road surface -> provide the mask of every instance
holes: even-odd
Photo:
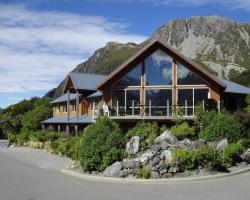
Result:
[[[15,154],[10,150],[0,150],[0,200],[81,200],[142,200],[234,200],[250,200],[250,173],[226,178],[209,180],[187,183],[170,183],[154,184],[150,183],[146,184],[138,183],[117,183],[79,179],[62,173],[58,170],[67,162],[67,159],[57,158],[52,156],[54,161],[47,161],[43,154],[29,153],[37,150],[21,150],[21,147]],[[28,162],[29,159],[36,160],[32,162]],[[35,155],[38,159],[32,159]],[[47,158],[51,158],[50,154]],[[59,164],[55,164],[58,160]],[[55,162],[49,165],[50,162]],[[43,166],[41,162],[45,164]]]

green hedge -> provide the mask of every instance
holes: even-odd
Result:
[[[210,123],[206,125],[202,131],[201,132],[201,137],[206,140],[209,141],[216,141],[220,140],[224,138],[227,138],[230,143],[235,142],[242,138],[244,138],[246,134],[245,135],[244,127],[236,120],[234,116],[228,113],[223,112],[221,113],[216,115],[212,118]]]
[[[98,117],[95,123],[91,124],[85,129],[80,142],[80,146],[79,157],[81,165],[84,171],[91,172],[96,170],[100,171],[106,168],[110,164],[118,160],[122,159],[123,155],[122,151],[124,148],[124,138],[120,128],[119,128],[118,124],[114,122],[114,121],[107,117]]]
[[[188,123],[186,122],[181,123],[180,125],[172,126],[170,130],[177,138],[183,140],[181,139],[189,138],[191,139],[195,138],[195,134],[196,135],[194,127],[190,127]]]

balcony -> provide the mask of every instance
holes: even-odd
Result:
[[[150,100],[148,105],[136,105],[133,100],[130,106],[123,106],[119,105],[119,102],[116,102],[116,105],[111,106],[105,105],[101,106],[96,104],[93,104],[92,109],[93,107],[92,113],[93,111],[93,118],[95,118],[99,116],[100,112],[104,112],[102,114],[108,116],[113,119],[124,120],[137,120],[141,119],[148,120],[170,120],[175,116],[177,116],[173,113],[179,113],[182,118],[187,119],[193,119],[194,117],[195,110],[195,106],[189,106],[185,100],[185,106],[176,106],[170,105],[169,101],[166,102],[166,105],[161,105],[159,106],[153,105],[152,106]]]

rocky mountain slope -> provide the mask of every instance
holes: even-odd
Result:
[[[221,75],[228,79],[239,80],[239,77],[243,77],[243,84],[250,84],[250,23],[241,23],[217,16],[208,16],[206,17],[192,17],[188,19],[183,19],[173,20],[168,22],[157,30],[155,32],[148,40],[140,44],[129,43],[125,44],[110,42],[104,47],[98,50],[85,62],[78,65],[73,71],[79,72],[108,74],[116,68],[132,55],[146,44],[150,40],[154,38],[159,38],[193,60],[198,64],[210,70],[212,73]],[[55,96],[59,95],[61,91],[63,83],[61,83],[59,87],[56,89]]]

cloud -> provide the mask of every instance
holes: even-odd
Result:
[[[168,5],[187,6],[198,6],[215,5],[219,5],[225,7],[223,8],[232,9],[240,9],[250,11],[250,1],[248,0],[93,0],[95,1],[102,2],[100,1],[113,2],[126,3],[124,2],[132,3],[136,3],[134,2],[141,3],[148,3],[158,5]],[[87,1],[91,1],[89,0],[84,0]]]
[[[0,93],[20,92],[48,90],[56,86],[66,75],[70,71],[78,64],[86,60],[88,56],[92,54],[94,50],[103,46],[109,41],[122,42],[122,43],[131,42],[139,43],[145,40],[145,36],[127,33],[126,30],[129,24],[114,22],[100,16],[94,16],[84,15],[62,12],[44,12],[32,10],[24,6],[16,5],[8,5],[0,4],[0,86]]]

